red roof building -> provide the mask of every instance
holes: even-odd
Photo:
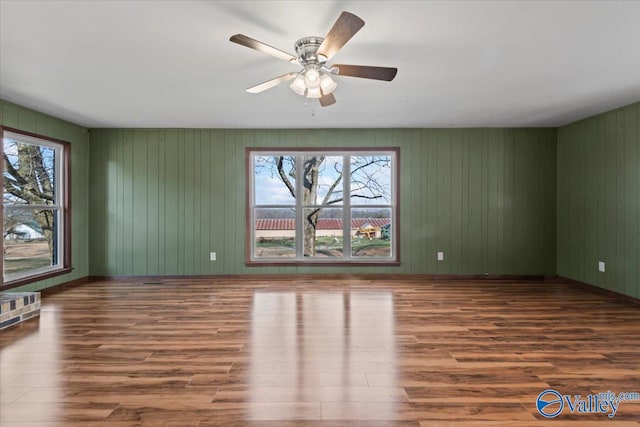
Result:
[[[254,238],[293,238],[295,235],[295,219],[289,219],[273,218],[271,219],[258,219],[255,221]],[[316,237],[326,236],[341,237],[343,234],[343,219],[324,218],[318,220],[316,231]],[[354,218],[351,222],[351,235],[355,236],[358,230],[369,224],[378,230],[371,237],[380,237],[380,229],[391,222],[389,218]]]
[[[295,230],[295,219],[257,219],[255,225],[255,230]],[[375,227],[382,227],[390,223],[390,218],[355,218],[351,220],[351,229],[356,230],[360,228],[364,225],[369,224]],[[325,219],[322,218],[318,220],[317,227],[318,230],[342,230],[343,226],[343,222],[342,219],[327,218]]]

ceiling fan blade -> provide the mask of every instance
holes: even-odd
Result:
[[[344,11],[338,18],[320,46],[317,51],[317,56],[322,56],[328,60],[334,56],[342,47],[349,40],[364,26],[365,22],[357,16],[348,12]]]
[[[281,83],[292,79],[296,77],[298,73],[296,72],[291,72],[280,76],[257,85],[246,89],[247,92],[252,93],[259,93],[281,84]]]
[[[332,93],[324,95],[324,93],[319,100],[320,104],[322,107],[326,107],[332,105],[336,103],[336,100],[333,94],[334,93]]]
[[[237,34],[230,37],[230,41],[256,50],[261,52],[275,57],[286,61],[296,63],[297,59],[295,56],[266,44],[245,35],[241,34]]]
[[[338,68],[337,76],[347,76],[371,79],[389,81],[393,80],[397,73],[397,68],[383,67],[340,64],[334,64],[331,68]]]

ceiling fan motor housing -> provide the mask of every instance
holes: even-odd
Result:
[[[304,66],[308,64],[322,64],[326,62],[326,58],[318,57],[317,51],[324,39],[320,37],[315,37],[305,37],[298,40],[295,44],[295,50],[298,57],[299,62]]]

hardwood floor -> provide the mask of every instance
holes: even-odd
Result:
[[[536,409],[536,397],[549,387],[563,394],[588,396],[602,392],[640,392],[640,306],[619,298],[560,282],[428,281],[418,278],[345,279],[301,277],[297,279],[268,281],[255,279],[169,280],[154,284],[110,282],[91,283],[43,298],[41,318],[3,331],[0,340],[0,423],[3,427],[98,426],[226,426],[397,427],[564,426],[640,426],[640,401],[621,402],[613,419],[604,414],[572,414],[567,406],[553,421],[543,418]]]

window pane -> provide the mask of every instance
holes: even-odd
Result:
[[[3,201],[5,205],[29,204],[34,205],[55,205],[55,150],[49,147],[30,144],[9,138],[3,138],[4,152],[8,161],[4,171],[4,182]]]
[[[350,191],[351,205],[384,204],[390,204],[392,200],[391,193],[391,167],[392,159],[390,155],[368,155],[364,156],[350,156],[350,162],[351,174]]]
[[[274,209],[264,208],[254,210],[255,225],[254,226],[255,250],[254,248],[255,257],[295,257],[295,211],[293,208],[289,209]]]
[[[25,133],[3,129],[2,133],[4,158],[3,179],[3,203],[4,207],[3,224],[3,288],[31,281],[32,276],[44,277],[61,273],[63,269],[71,266],[63,263],[70,261],[64,254],[66,238],[60,233],[65,232],[70,233],[70,225],[66,216],[65,195],[67,181],[62,178],[70,174],[67,164],[64,160],[69,150],[68,143]]]
[[[291,156],[254,156],[254,199],[256,205],[295,205],[295,157]]]
[[[303,251],[305,257],[343,257],[343,209],[337,208],[309,208],[303,210]]]
[[[351,246],[353,257],[389,258],[392,254],[391,247],[392,247],[391,208],[358,208],[352,210],[352,230],[353,236]]]
[[[32,210],[11,208],[5,210],[3,227],[4,249],[4,272],[6,281],[15,279],[16,275],[21,276],[27,273],[57,264],[57,212],[50,210]]]
[[[304,195],[302,204],[306,206],[313,205],[341,205],[343,196],[343,183],[342,179],[343,161],[343,156],[326,156],[318,154],[319,155],[305,155],[303,162],[303,172],[304,176],[303,187]]]
[[[247,207],[247,212],[254,220],[253,229],[249,234],[253,236],[247,247],[249,261],[293,263],[309,261],[313,263],[364,261],[373,265],[378,260],[387,262],[396,261],[395,241],[391,234],[392,216],[396,215],[395,196],[397,150],[374,149],[348,150],[318,148],[311,151],[303,150],[287,152],[251,150],[251,168],[247,171],[249,184],[254,184],[249,193],[251,202]]]

